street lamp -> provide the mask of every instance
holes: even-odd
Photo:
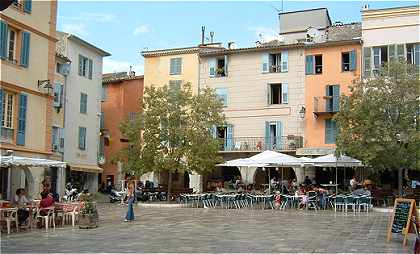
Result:
[[[299,112],[299,115],[301,119],[304,119],[305,118],[306,108],[303,106],[302,106]]]

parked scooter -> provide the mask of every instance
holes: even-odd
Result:
[[[63,200],[66,202],[72,202],[78,200],[79,196],[80,198],[80,192],[79,194],[77,188],[74,187],[71,183],[67,183],[65,189],[65,195],[63,196]]]
[[[110,202],[111,203],[118,202],[122,202],[124,199],[126,195],[126,191],[124,190],[120,191],[114,190],[116,189],[111,189],[110,194],[108,195]]]

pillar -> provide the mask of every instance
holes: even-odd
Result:
[[[66,172],[65,168],[61,167],[58,167],[57,170],[57,187],[56,192],[59,194],[60,198],[64,196],[65,194],[65,186],[66,176]]]

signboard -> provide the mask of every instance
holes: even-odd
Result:
[[[410,220],[414,215],[418,219],[419,217],[417,213],[416,204],[414,199],[409,199],[397,198],[395,201],[392,217],[388,229],[388,234],[387,241],[391,241],[392,234],[401,234],[404,236],[403,245],[407,245],[407,237],[408,233],[413,233],[415,228],[412,228],[412,223]]]
[[[310,147],[308,148],[300,148],[296,150],[296,155],[309,156],[317,156],[321,155],[332,154],[335,152],[335,148],[317,147]]]

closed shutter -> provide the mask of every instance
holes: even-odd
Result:
[[[78,59],[78,72],[79,76],[83,76],[83,56],[79,54]]]
[[[314,74],[314,56],[310,55],[312,56],[306,56],[305,69],[306,76],[307,75]]]
[[[388,54],[389,58],[388,61],[391,62],[397,60],[397,58],[396,53],[397,55],[396,49],[396,45],[392,44],[394,45],[388,45]]]
[[[25,140],[26,120],[27,100],[27,95],[25,94],[20,94],[19,97],[19,104],[18,123],[18,127],[16,143],[18,145],[25,145]]]
[[[59,152],[64,152],[64,128],[59,128]]]
[[[267,150],[271,150],[272,145],[271,147],[270,143],[271,145],[270,130],[270,122],[266,121],[265,124],[265,149]]]
[[[208,60],[209,70],[209,76],[211,77],[215,77],[216,73],[216,69],[217,61],[215,58],[211,58]]]
[[[420,65],[420,44],[416,44],[415,46],[414,44],[414,63],[417,67],[418,66]]]
[[[31,13],[32,7],[32,1],[30,0],[24,0],[24,12],[29,13]]]
[[[225,151],[229,151],[233,150],[233,143],[234,145],[233,138],[233,126],[231,125],[227,125],[226,130],[225,148]]]
[[[267,53],[263,53],[261,57],[262,61],[261,68],[262,73],[268,73],[269,71],[269,54]]]
[[[279,150],[283,150],[282,129],[283,129],[282,124],[282,122],[281,121],[277,121],[276,124],[276,149]]]
[[[332,97],[333,103],[332,108],[333,112],[337,112],[339,111],[340,101],[340,86],[338,85],[333,85],[332,88]]]
[[[30,49],[30,33],[24,31],[23,33],[22,31],[22,37],[21,54],[20,65],[24,67],[28,67],[29,63]]]
[[[349,53],[350,63],[350,71],[355,71],[357,66],[357,58],[356,51],[355,49],[353,50]]]
[[[61,107],[61,101],[62,89],[62,85],[58,83],[54,83],[53,89],[54,91],[54,102],[53,106],[56,107]]]
[[[287,104],[288,102],[288,83],[282,83],[282,104]]]
[[[288,72],[288,51],[283,51],[281,54],[281,72]]]
[[[363,69],[364,69],[363,73],[365,78],[370,77],[371,73],[371,48],[369,47],[365,47],[367,48],[363,48]]]
[[[0,89],[0,128],[2,128],[3,124],[2,126],[2,122],[4,111],[3,106],[4,94],[3,89]]]
[[[0,59],[5,59],[7,56],[7,43],[8,27],[7,23],[3,22],[5,21],[0,21]]]
[[[90,58],[88,62],[89,62],[89,69],[87,70],[89,70],[88,74],[88,78],[91,79],[92,79],[93,66],[93,62]]]
[[[87,112],[87,94],[81,93],[80,102],[80,113],[82,113],[86,114]]]
[[[84,150],[85,150],[86,144],[85,145],[86,139],[86,128],[84,127],[79,127],[79,149]]]
[[[336,122],[330,119],[329,119],[325,121],[325,143],[328,144],[335,144],[336,140],[337,132]]]
[[[225,55],[224,58],[225,62],[224,60],[224,73],[226,77],[228,73],[228,65],[229,59],[228,55]]]

